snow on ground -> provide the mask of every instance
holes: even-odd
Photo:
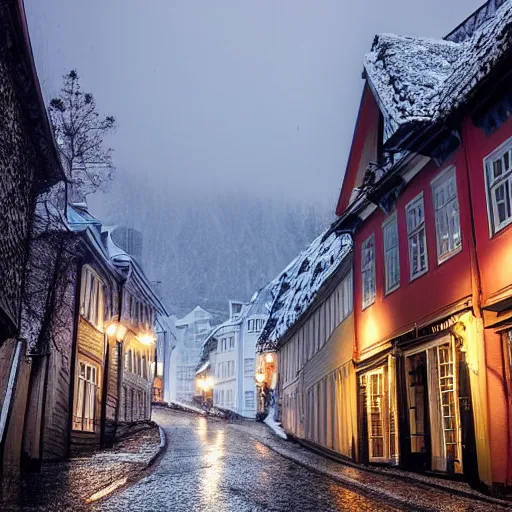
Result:
[[[270,407],[272,408],[269,408],[268,414],[264,421],[265,424],[270,428],[280,437],[284,439],[288,439],[286,434],[282,428],[279,422],[274,421],[274,407]]]
[[[169,403],[169,407],[184,410],[190,412],[198,413],[206,416],[206,412],[200,408],[193,405],[177,401],[172,401],[170,402]]]

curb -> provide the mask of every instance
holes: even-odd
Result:
[[[167,437],[165,433],[165,432],[160,425],[158,425],[160,437],[160,444],[159,444],[157,452],[150,458],[146,466],[148,468],[153,465],[165,449],[167,444]]]
[[[401,506],[411,507],[412,504],[406,500],[384,489],[377,488],[346,476],[335,473],[302,460],[294,454],[275,445],[271,442],[253,433],[249,433],[250,436],[280,456],[318,474],[325,476],[352,489],[357,489],[369,496],[381,496]],[[404,475],[383,474],[370,468],[363,467],[353,463],[345,463],[310,448],[306,445],[299,443],[300,446],[317,455],[343,465],[384,477],[390,477],[407,483],[424,485],[434,490],[472,500],[499,506],[506,508],[510,508],[510,502],[483,495],[474,494],[455,489],[451,489],[446,487]],[[414,505],[414,510],[420,512],[430,512],[439,510],[436,508],[431,508],[419,505]],[[277,435],[272,432],[278,441],[282,441]]]
[[[405,506],[410,510],[411,503],[398,497],[391,493],[382,489],[377,489],[353,479],[324,470],[314,465],[303,461],[281,450],[258,437],[253,436],[256,440],[264,445],[275,453],[288,460],[293,462],[298,465],[316,473],[330,478],[338,483],[343,484],[346,488],[363,492],[366,496],[375,497],[383,497],[390,503],[394,504],[402,508]],[[438,509],[424,507],[415,505],[413,509],[418,512],[437,512]]]
[[[512,504],[509,500],[489,495],[476,491],[474,493],[440,484],[441,483],[431,482],[418,477],[415,473],[406,474],[395,472],[391,469],[385,472],[381,471],[377,468],[366,465],[356,463],[351,460],[344,460],[325,452],[299,439],[294,439],[294,441],[307,450],[334,462],[362,471],[384,477],[388,477],[406,483],[423,485],[439,491],[462,497],[468,499],[510,508]]]

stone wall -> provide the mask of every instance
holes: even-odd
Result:
[[[17,330],[24,273],[27,257],[27,244],[34,205],[33,186],[36,174],[35,148],[28,135],[29,131],[21,107],[20,95],[14,78],[15,73],[9,60],[9,53],[2,48],[0,55],[0,111],[2,119],[0,126],[0,168],[1,172],[0,189],[0,289],[2,293],[0,297],[0,342],[4,341],[9,333],[14,335]]]

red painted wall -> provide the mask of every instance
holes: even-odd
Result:
[[[381,342],[412,328],[426,319],[440,313],[449,306],[471,295],[471,284],[469,243],[470,221],[468,196],[465,175],[465,164],[463,152],[459,151],[439,168],[433,162],[428,164],[409,184],[398,200],[396,205],[399,237],[400,287],[385,297],[385,278],[382,224],[387,217],[379,208],[365,222],[363,228],[355,234],[354,268],[354,308],[356,316],[356,334],[359,355],[364,356],[365,351]],[[434,211],[430,181],[450,165],[455,165],[462,238],[462,250],[438,266],[437,258]],[[425,214],[428,261],[428,272],[410,282],[408,242],[405,212],[406,205],[420,193],[423,191]],[[375,234],[376,248],[376,272],[377,292],[375,304],[362,311],[361,244],[373,233]]]
[[[471,200],[474,217],[475,237],[482,292],[482,305],[486,304],[492,296],[502,292],[512,285],[512,225],[505,227],[495,235],[491,235],[488,218],[484,163],[483,159],[504,142],[512,136],[512,119],[510,119],[492,134],[488,136],[479,128],[474,126],[468,116],[463,125],[463,140],[465,144],[471,187]],[[510,427],[511,421],[510,398],[506,384],[507,377],[504,366],[506,359],[503,353],[504,346],[500,335],[488,327],[485,331],[485,345],[489,411],[490,423],[489,428],[493,481],[512,485],[512,445]]]
[[[352,142],[351,149],[336,210],[338,216],[344,212],[348,205],[353,189],[361,184],[369,159],[374,161],[376,156],[376,145],[380,112],[379,108],[367,83],[364,87]]]
[[[478,259],[481,277],[483,305],[487,302],[489,297],[512,284],[512,225],[507,226],[491,238],[488,220],[484,165],[483,161],[486,156],[512,136],[512,118],[510,119],[490,136],[486,136],[482,129],[475,127],[468,117],[463,124],[463,135],[466,142],[469,172],[471,179],[471,196],[475,222],[475,233]]]

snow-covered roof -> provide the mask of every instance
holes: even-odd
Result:
[[[185,326],[190,324],[198,320],[204,320],[213,319],[212,314],[207,311],[200,306],[196,306],[192,311],[182,318],[177,320],[175,323],[176,326]]]
[[[369,83],[381,108],[385,121],[385,141],[401,129],[408,130],[424,123],[434,123],[440,121],[469,99],[471,93],[491,71],[496,64],[512,47],[512,0],[505,0],[499,9],[466,39],[462,42],[456,42],[418,37],[387,34],[380,34],[375,37],[371,51],[364,57],[364,66]]]
[[[127,253],[114,242],[111,235],[116,226],[103,226],[101,222],[89,213],[86,205],[69,204],[67,210],[67,221],[70,229],[75,232],[80,232],[84,234],[96,253],[110,270],[119,277],[126,278],[130,276],[132,281],[143,291],[146,297],[157,309],[160,315],[169,316],[165,307],[154,291],[141,266]]]
[[[283,272],[270,283],[273,299],[270,315],[258,340],[259,349],[269,344],[274,344],[296,323],[312,304],[322,286],[332,274],[336,271],[351,248],[352,244],[350,236],[326,230],[311,243],[309,247],[290,263]]]
[[[272,292],[273,281],[254,294],[248,304],[242,304],[242,308],[240,313],[236,315],[236,318],[230,318],[224,322],[212,328],[208,335],[202,344],[201,354],[199,364],[201,364],[209,357],[210,344],[212,340],[216,338],[217,335],[225,333],[225,329],[233,328],[240,325],[249,317],[257,315],[268,315],[270,311],[272,300]]]
[[[200,374],[208,369],[211,365],[209,360],[207,360],[195,371],[196,375]]]

